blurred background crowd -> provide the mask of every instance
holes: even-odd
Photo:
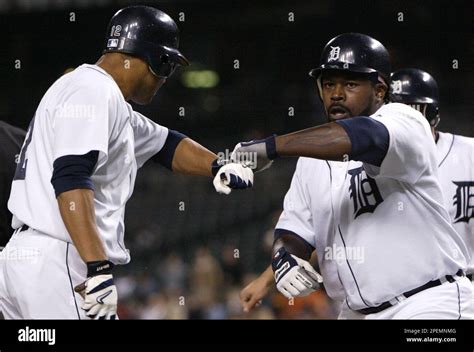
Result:
[[[231,149],[239,141],[260,138],[272,133],[285,133],[325,122],[316,87],[306,73],[318,63],[321,50],[330,38],[347,31],[366,33],[381,41],[391,53],[393,69],[416,67],[430,72],[439,83],[441,94],[441,130],[474,137],[474,39],[469,1],[442,1],[438,2],[353,0],[220,2],[215,0],[131,1],[96,0],[0,0],[0,19],[3,35],[0,59],[0,119],[25,130],[45,90],[66,70],[85,63],[94,63],[101,54],[107,21],[120,7],[136,4],[149,4],[166,12],[175,19],[181,31],[181,51],[191,62],[191,67],[179,69],[159,92],[151,105],[133,107],[160,124],[181,131],[216,152]],[[239,303],[239,291],[269,265],[274,226],[281,211],[283,198],[290,183],[296,160],[279,160],[270,170],[256,176],[254,189],[225,196],[215,194],[210,180],[175,175],[154,163],[147,164],[138,174],[135,192],[128,205],[126,216],[126,242],[133,258],[129,265],[116,269],[116,279],[120,300],[119,316],[123,319],[211,319],[336,318],[338,306],[321,291],[305,298],[288,301],[274,289],[259,308],[249,314],[244,314]]]
[[[136,220],[127,222],[128,244],[132,254],[132,263],[119,269],[117,284],[120,295],[120,316],[126,318],[150,319],[169,318],[221,319],[226,318],[332,318],[336,316],[336,308],[322,292],[290,302],[274,289],[258,309],[250,314],[243,313],[239,301],[239,291],[267,267],[270,261],[274,226],[280,214],[281,202],[291,179],[294,161],[274,166],[274,172],[260,173],[252,191],[236,192],[227,197],[216,194],[207,179],[195,180],[184,176],[172,177],[162,177],[166,172],[152,164],[145,167],[141,181],[129,203],[126,217]],[[143,218],[146,213],[154,214],[145,222],[136,221]]]

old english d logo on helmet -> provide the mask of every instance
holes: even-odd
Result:
[[[377,79],[381,77],[384,83],[388,86],[390,79],[390,59],[389,54],[385,47],[377,40],[367,35],[358,33],[346,33],[337,36],[329,41],[324,48],[320,60],[319,66],[311,70],[309,74],[313,77],[318,78],[323,70],[335,69],[338,70],[347,70],[352,72],[365,73]]]

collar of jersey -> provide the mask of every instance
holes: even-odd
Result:
[[[123,95],[118,85],[112,76],[105,71],[105,70],[100,67],[96,65],[88,64],[83,64],[79,67],[95,70],[109,78],[113,83],[115,86],[119,91],[121,96],[123,96]]]
[[[115,81],[112,76],[105,71],[105,70],[100,67],[96,65],[90,64],[84,64],[79,67],[82,67],[92,69],[97,71],[103,74],[109,78],[113,81],[115,82]]]

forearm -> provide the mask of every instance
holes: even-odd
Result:
[[[99,235],[96,223],[94,203],[94,194],[92,190],[88,189],[77,189],[65,192],[59,195],[57,199],[62,219],[78,252],[85,263],[93,261],[97,261],[106,260],[107,258],[102,242]]]
[[[212,177],[211,165],[214,160],[217,159],[217,155],[207,149],[198,143],[189,138],[185,138],[177,145],[172,162],[172,171],[190,175],[208,176]]]
[[[276,137],[276,151],[279,156],[299,156],[315,158],[326,160],[334,160],[339,161],[346,160],[351,151],[351,142],[345,130],[337,123],[332,122],[323,125]]]
[[[311,257],[309,261],[311,265],[315,268],[315,270],[319,272],[321,271],[319,266],[317,253],[316,250],[312,252]]]
[[[260,275],[258,279],[263,281],[262,282],[264,283],[265,287],[269,288],[275,283],[274,278],[273,270],[271,265],[269,265],[264,272]]]
[[[312,251],[308,248],[309,246],[300,238],[294,235],[290,234],[283,234],[277,238],[274,242],[272,250],[272,254],[275,255],[278,250],[283,246],[286,250],[286,251],[300,258],[305,260],[309,260]]]

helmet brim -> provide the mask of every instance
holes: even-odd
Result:
[[[360,66],[348,63],[335,62],[330,64],[323,64],[316,68],[310,70],[308,74],[312,77],[317,78],[321,75],[322,71],[334,70],[335,71],[344,71],[360,73],[367,74],[377,73],[377,71],[373,69],[365,67],[360,67]]]
[[[171,60],[172,61],[179,64],[180,65],[184,66],[188,66],[190,64],[186,57],[180,53],[180,51],[176,49],[167,47],[166,46],[162,46],[162,47],[164,50],[169,56]]]
[[[438,104],[438,101],[429,97],[423,97],[415,96],[408,94],[395,94],[391,93],[391,98],[393,102],[398,102],[406,104]]]
[[[323,64],[316,68],[310,70],[308,74],[314,78],[319,78],[323,71],[341,71],[365,74],[373,81],[382,83],[388,86],[390,81],[387,77],[385,77],[377,71],[373,69],[352,64],[339,62],[335,62],[330,64]]]

